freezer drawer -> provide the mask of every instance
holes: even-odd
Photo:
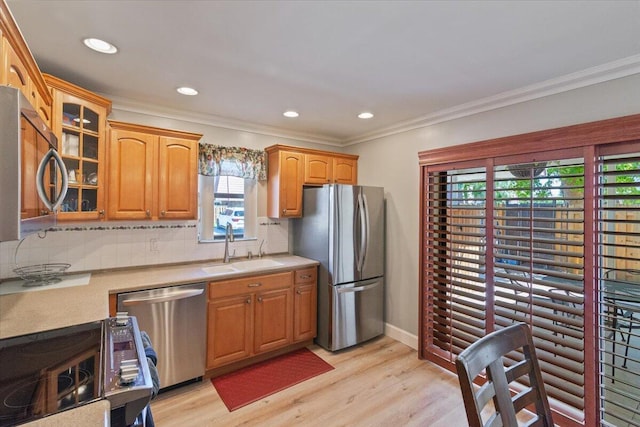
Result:
[[[157,365],[162,389],[189,380],[203,376],[205,369],[206,337],[206,304],[205,283],[200,283],[118,294],[118,311],[126,311],[132,316],[136,316],[140,330],[147,332],[158,357]]]
[[[332,319],[331,336],[329,340],[329,349],[333,351],[348,347],[365,341],[380,335],[384,332],[383,309],[384,278],[377,278],[371,280],[363,281],[331,287],[332,301]]]

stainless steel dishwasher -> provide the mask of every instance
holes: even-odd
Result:
[[[130,292],[118,294],[117,303],[117,311],[125,311],[136,317],[141,331],[147,332],[158,357],[157,365],[161,389],[203,376],[205,371],[206,343],[206,296],[204,283],[183,285]]]

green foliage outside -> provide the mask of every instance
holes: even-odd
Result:
[[[522,200],[528,200],[533,197],[537,204],[560,199],[566,194],[573,192],[580,195],[584,192],[584,165],[548,165],[540,176],[533,178],[516,178],[496,181],[495,200],[504,202]],[[609,171],[614,171],[610,168],[615,164],[615,172],[630,172],[626,174],[614,174],[608,177],[615,181],[615,195],[622,197],[621,203],[627,205],[640,203],[635,197],[623,198],[627,196],[640,196],[640,162],[628,162],[611,164]],[[468,204],[484,203],[486,196],[486,182],[480,181],[460,182],[457,187],[460,197]]]

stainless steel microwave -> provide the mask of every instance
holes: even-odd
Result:
[[[19,240],[27,235],[55,225],[56,219],[56,212],[63,200],[68,186],[68,178],[64,163],[57,151],[57,139],[49,127],[39,116],[34,108],[17,88],[6,86],[0,86],[0,241]]]

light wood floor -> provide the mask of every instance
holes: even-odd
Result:
[[[331,364],[335,369],[232,412],[228,411],[209,380],[179,388],[159,395],[152,403],[152,413],[157,427],[226,426],[317,426],[328,427],[353,426],[382,427],[391,426],[466,427],[467,423],[457,378],[454,374],[426,361],[419,360],[415,350],[388,337],[383,337],[333,354],[317,346],[312,346],[311,350]]]

